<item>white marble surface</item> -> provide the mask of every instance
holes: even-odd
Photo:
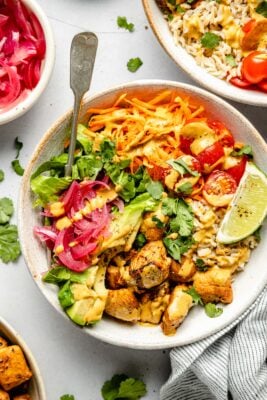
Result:
[[[32,110],[18,120],[4,126],[0,126],[0,169],[4,169],[6,176],[5,181],[0,184],[0,196],[10,196],[16,204],[21,179],[9,168],[15,153],[13,145],[16,135],[24,144],[21,154],[21,164],[26,164],[39,140],[50,125],[67,109],[72,105],[72,93],[68,87],[69,73],[69,47],[73,35],[84,30],[94,31],[99,39],[99,47],[91,89],[92,93],[116,84],[137,79],[154,78],[176,80],[193,83],[162,50],[148,25],[140,0],[38,0],[49,17],[54,33],[56,44],[56,62],[52,78],[45,92]],[[138,351],[114,347],[89,337],[67,321],[60,317],[44,298],[34,283],[21,256],[17,263],[6,265],[0,263],[0,314],[10,322],[21,334],[32,350],[39,364],[45,383],[48,400],[58,400],[63,393],[74,394],[76,400],[96,400],[101,399],[100,389],[104,381],[116,373],[126,373],[132,376],[142,377],[148,386],[147,399],[153,400],[159,398],[159,388],[168,376],[170,369],[168,351]],[[251,120],[262,134],[267,138],[267,109],[233,104]],[[135,24],[135,32],[131,33],[117,28],[116,21],[118,15],[125,16]],[[134,74],[129,72],[126,67],[127,59],[139,56],[143,61],[143,66]]]

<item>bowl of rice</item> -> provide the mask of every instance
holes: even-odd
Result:
[[[238,102],[263,107],[267,106],[267,54],[266,50],[267,32],[266,2],[246,0],[200,1],[156,0],[143,0],[143,5],[149,22],[159,42],[172,59],[192,78],[207,89],[219,95]]]

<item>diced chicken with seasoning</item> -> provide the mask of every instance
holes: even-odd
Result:
[[[154,241],[161,240],[164,234],[165,230],[165,225],[168,221],[168,217],[162,213],[161,207],[159,207],[156,211],[152,212],[149,212],[144,215],[142,225],[141,223],[140,232],[142,232],[145,236],[147,241]]]
[[[132,289],[128,288],[122,288],[124,289],[113,290],[109,290],[106,303],[105,310],[106,314],[118,319],[129,322],[137,322],[140,318],[140,308],[139,303]]]
[[[168,305],[170,294],[169,296],[170,291],[169,282],[165,282],[157,287],[151,289],[141,296],[140,303],[141,310],[140,319],[141,322],[153,324],[159,324],[161,320],[163,313]]]

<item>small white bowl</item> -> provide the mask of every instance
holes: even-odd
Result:
[[[155,0],[142,0],[144,9],[146,13],[149,22],[159,42],[167,53],[176,63],[180,67],[194,80],[199,84],[209,90],[219,95],[241,103],[257,106],[267,107],[267,93],[263,93],[263,92],[238,88],[224,80],[215,77],[209,73],[202,67],[198,66],[194,58],[181,46],[175,44],[173,37],[163,13],[157,5]]]
[[[44,32],[45,39],[46,45],[46,51],[44,59],[42,62],[41,76],[39,81],[35,88],[29,93],[27,97],[9,110],[3,113],[0,113],[0,125],[2,125],[12,121],[16,119],[28,111],[37,101],[45,89],[49,81],[53,68],[55,60],[55,46],[54,39],[50,23],[46,15],[36,0],[22,0],[26,7],[32,11],[35,15],[39,21],[41,25]]]
[[[267,272],[266,263],[267,249],[266,245],[267,237],[267,230],[265,226],[261,233],[262,240],[258,247],[253,252],[250,259],[243,272],[236,276],[233,286],[234,290],[234,301],[225,307],[222,315],[218,318],[208,318],[202,308],[194,307],[174,336],[165,336],[160,327],[147,327],[127,324],[114,319],[104,317],[96,326],[83,328],[84,332],[106,342],[120,346],[142,349],[161,349],[184,345],[200,340],[222,329],[235,320],[253,303],[267,282]],[[236,140],[252,145],[255,156],[255,161],[263,170],[267,172],[267,146],[260,134],[244,116],[224,100],[202,89],[189,85],[171,81],[157,80],[143,80],[114,87],[96,94],[85,99],[81,109],[81,122],[87,123],[89,117],[87,112],[88,108],[98,108],[111,107],[121,94],[125,93],[132,97],[139,97],[145,100],[150,98],[165,90],[170,90],[181,96],[192,98],[195,103],[202,104],[205,108],[209,117],[226,123],[227,127],[232,131]],[[47,252],[45,248],[35,236],[33,230],[35,226],[41,224],[41,217],[39,212],[33,208],[33,195],[30,188],[30,178],[34,171],[43,163],[63,151],[65,140],[72,116],[72,109],[57,120],[44,136],[34,152],[24,174],[21,186],[18,208],[18,224],[21,247],[26,262],[32,276],[42,293],[56,310],[63,316],[68,319],[60,305],[57,297],[58,287],[42,282],[42,276],[48,269]]]
[[[0,316],[0,336],[3,336],[9,343],[11,345],[15,344],[20,346],[25,356],[30,369],[33,375],[29,383],[29,393],[33,400],[46,400],[46,396],[43,381],[39,369],[32,353],[24,341],[16,331]]]

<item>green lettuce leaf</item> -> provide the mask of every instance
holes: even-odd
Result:
[[[36,194],[37,198],[34,204],[36,206],[40,206],[38,205],[44,206],[51,202],[56,201],[60,192],[68,188],[72,180],[70,177],[60,178],[55,177],[51,177],[39,175],[35,178],[31,180],[31,190]]]

